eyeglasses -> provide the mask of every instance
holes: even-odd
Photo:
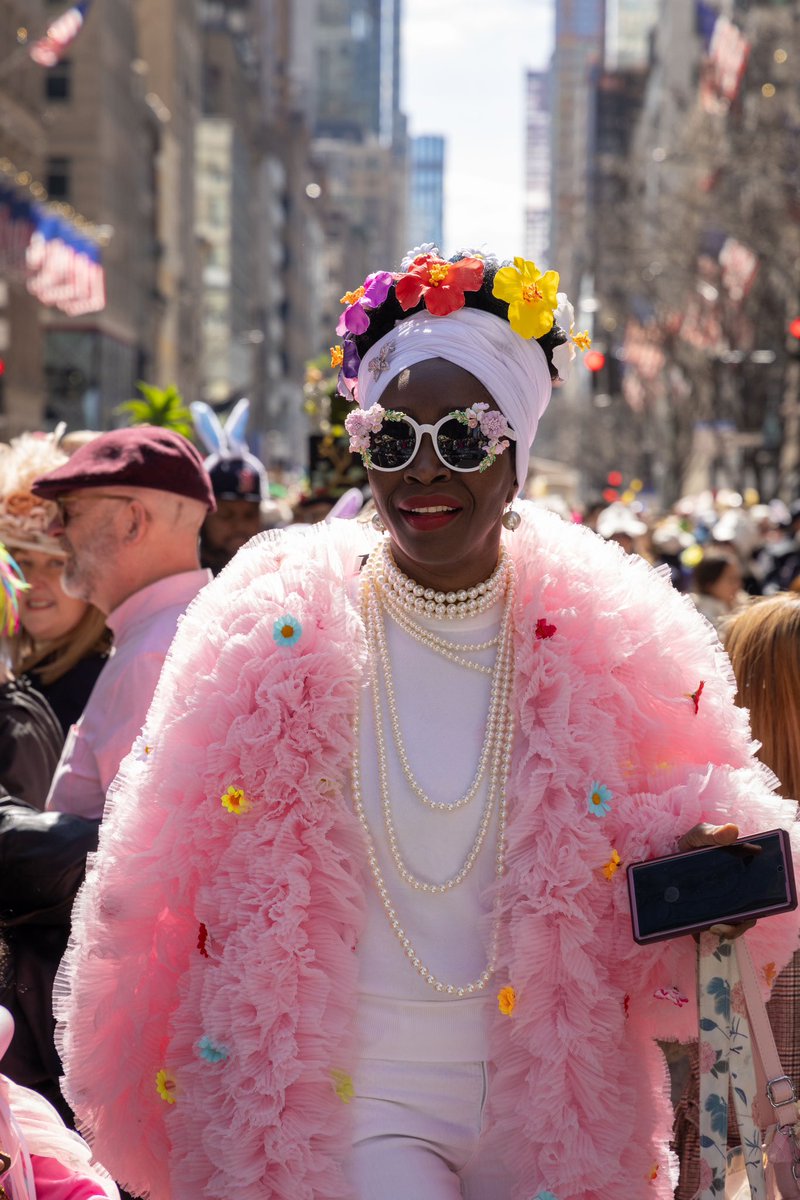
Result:
[[[429,433],[437,456],[446,467],[457,472],[466,473],[480,470],[493,460],[493,452],[497,449],[495,440],[483,431],[479,423],[470,425],[464,412],[450,412],[434,424],[419,424],[408,415],[395,413],[385,416],[378,430],[369,434],[369,464],[371,469],[378,471],[396,471],[408,465],[417,453],[423,434]],[[505,439],[516,440],[516,433],[507,427],[502,434]]]
[[[129,502],[134,498],[128,495],[123,495],[95,492],[90,495],[83,496],[79,498],[56,499],[54,502],[58,511],[59,521],[62,527],[66,528],[70,522],[80,515],[73,512],[70,506],[75,505],[80,505],[93,500],[112,500]]]

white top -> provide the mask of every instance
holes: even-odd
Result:
[[[358,1029],[362,1052],[366,1057],[448,1061],[481,1060],[486,1057],[484,1022],[486,1004],[494,999],[491,982],[485,992],[458,999],[435,991],[412,967],[389,922],[373,881],[367,890],[367,925],[359,945],[361,1000]],[[387,615],[385,621],[397,707],[408,760],[419,783],[433,801],[452,803],[467,791],[475,775],[485,734],[492,678],[454,663],[410,637]],[[369,685],[362,695],[360,740],[362,797],[387,890],[404,929],[421,960],[440,981],[462,987],[479,978],[487,963],[491,916],[482,895],[495,878],[497,819],[496,810],[474,868],[460,885],[441,895],[429,895],[402,881],[389,851],[381,807],[372,690]],[[489,782],[489,769],[477,794],[467,806],[451,812],[434,811],[423,804],[410,788],[395,750],[385,694],[382,689],[384,731],[393,820],[404,861],[416,876],[432,882],[442,882],[460,869],[478,831]],[[501,601],[487,611],[457,622],[416,615],[416,621],[454,641],[480,643],[497,635],[503,610]],[[468,657],[489,667],[494,662],[496,646]]]

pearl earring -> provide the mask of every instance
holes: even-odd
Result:
[[[513,533],[520,526],[522,518],[518,512],[510,508],[503,513],[501,522],[505,529]]]
[[[371,518],[371,525],[379,532],[385,532],[385,525],[379,513],[375,511]]]

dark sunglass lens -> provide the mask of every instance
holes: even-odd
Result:
[[[406,421],[384,420],[379,432],[370,435],[370,452],[373,465],[379,468],[390,470],[399,469],[407,464],[413,456],[415,447],[415,431]]]
[[[440,452],[444,460],[452,467],[463,470],[470,470],[478,468],[484,460],[487,440],[479,427],[472,428],[452,418],[440,427],[437,439]]]

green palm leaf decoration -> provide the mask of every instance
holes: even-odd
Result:
[[[163,389],[141,382],[136,384],[142,398],[131,399],[117,407],[117,413],[126,417],[130,426],[149,425],[170,429],[192,441],[194,428],[191,412],[184,404],[181,394],[173,384]]]

